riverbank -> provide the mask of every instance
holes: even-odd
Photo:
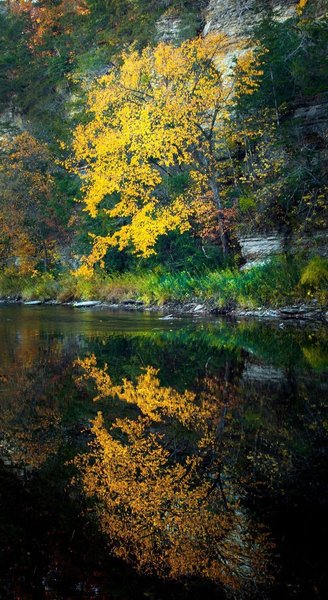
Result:
[[[161,305],[155,304],[146,304],[140,301],[128,300],[117,303],[108,303],[99,301],[59,302],[55,300],[43,301],[40,300],[28,301],[9,299],[0,299],[0,305],[10,304],[14,304],[26,306],[66,306],[78,309],[96,309],[100,310],[105,309],[120,312],[155,312],[161,314],[161,320],[171,320],[186,316],[198,317],[213,316],[224,316],[234,318],[270,320],[283,322],[292,320],[302,322],[312,322],[323,323],[328,322],[328,307],[319,306],[315,300],[310,304],[305,304],[286,306],[276,309],[264,307],[259,307],[255,309],[243,309],[235,307],[220,309],[210,302],[200,303],[198,301],[181,303],[175,302],[169,302]]]
[[[104,307],[116,310],[138,310],[163,312],[163,316],[186,314],[202,315],[206,314],[279,319],[288,319],[292,318],[318,320],[326,320],[328,305],[327,285],[328,281],[328,260],[317,257],[307,261],[297,258],[278,257],[263,265],[259,265],[247,270],[229,268],[213,271],[172,273],[159,270],[113,274],[95,273],[91,279],[67,272],[55,275],[50,273],[36,274],[29,276],[8,275],[8,273],[0,275],[0,296],[3,302],[21,302],[29,304],[45,303],[70,305],[77,308],[90,307]]]

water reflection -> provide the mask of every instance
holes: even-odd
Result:
[[[327,382],[327,333],[321,328],[300,328],[248,322],[207,321],[161,321],[155,316],[109,314],[104,311],[79,311],[61,307],[1,307],[0,312],[0,454],[5,467],[1,471],[1,543],[0,592],[6,597],[63,597],[142,598],[199,598],[201,581],[215,581],[214,587],[206,588],[206,597],[218,597],[220,588],[261,598],[318,598],[323,588],[323,558],[318,552],[324,507],[324,464],[327,421],[325,417]],[[69,461],[75,460],[88,501],[69,483],[73,474]],[[141,573],[155,574],[157,579],[136,578],[132,571],[125,571],[124,562],[135,565]],[[168,577],[190,582],[173,590],[159,580]],[[122,582],[122,573],[138,592],[131,593]],[[124,560],[116,564],[109,556],[114,555]]]
[[[224,439],[233,407],[240,402],[228,380],[222,384],[207,378],[200,393],[187,391],[180,393],[173,388],[160,386],[158,371],[148,366],[134,384],[126,378],[120,386],[113,385],[108,369],[97,369],[94,356],[79,363],[87,380],[92,379],[96,385],[98,398],[117,398],[123,405],[121,410],[112,404],[105,413],[111,424],[106,426],[103,413],[99,412],[92,425],[93,439],[90,452],[79,457],[75,461],[82,473],[83,486],[86,494],[95,500],[95,509],[101,528],[107,535],[115,555],[136,564],[141,571],[175,578],[201,576],[219,582],[229,589],[251,588],[265,580],[268,548],[265,535],[252,521],[241,500],[244,492],[233,473]],[[135,417],[114,416],[124,414],[124,402],[134,408]]]

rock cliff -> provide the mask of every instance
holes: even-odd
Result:
[[[254,28],[267,14],[271,13],[274,18],[278,20],[285,20],[295,15],[298,0],[217,0],[210,0],[208,7],[205,13],[205,20],[206,22],[204,30],[205,34],[211,31],[221,31],[233,38],[248,37],[253,32]]]
[[[296,15],[297,10],[298,0],[210,0],[205,11],[205,26],[204,30],[205,34],[214,30],[219,30],[233,37],[246,37],[252,34],[255,26],[266,16],[270,14],[276,21],[284,21]],[[328,10],[327,0],[309,0],[306,9],[313,17],[321,18]]]
[[[254,30],[265,17],[269,16],[274,20],[282,22],[296,16],[297,12],[298,0],[210,0],[204,12],[204,19],[205,23],[203,31],[205,35],[213,31],[219,31],[225,34],[228,38],[225,57],[225,66],[229,67],[242,46],[241,41],[254,39]],[[287,116],[291,121],[296,143],[301,147],[305,145],[314,149],[316,160],[321,162],[323,166],[327,162],[328,110],[328,92],[319,94],[300,99],[300,104],[291,106],[291,113]],[[265,235],[255,234],[239,240],[241,248],[247,267],[263,262],[272,255],[282,252],[286,241],[281,233],[272,232]],[[293,252],[300,251],[309,255],[317,253],[323,256],[327,256],[327,231],[316,232],[311,238],[303,235],[301,239],[290,239],[288,244],[289,250]],[[309,0],[303,15],[318,19],[328,14],[328,5],[327,0]]]

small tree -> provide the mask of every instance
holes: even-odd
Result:
[[[27,132],[23,132],[12,138],[3,138],[0,145],[1,156],[0,167],[0,222],[1,226],[0,245],[0,258],[5,262],[12,257],[16,258],[21,272],[28,273],[33,271],[37,264],[42,261],[44,270],[48,269],[56,254],[56,248],[60,239],[66,237],[63,228],[63,221],[65,217],[65,206],[63,202],[59,205],[54,174],[53,157],[46,143],[41,142]]]
[[[84,268],[90,269],[96,262],[101,260],[110,246],[117,246],[121,249],[128,248],[145,257],[155,253],[154,247],[159,236],[174,230],[182,232],[191,227],[190,220],[194,212],[194,201],[203,197],[210,191],[217,210],[218,229],[223,251],[228,253],[228,243],[224,219],[224,206],[220,186],[222,158],[226,159],[226,148],[230,127],[230,113],[236,97],[242,93],[251,93],[256,88],[259,71],[250,52],[242,53],[233,72],[222,74],[220,64],[226,45],[226,38],[219,33],[184,42],[180,47],[162,43],[153,49],[147,48],[140,53],[130,50],[123,54],[121,66],[112,65],[108,74],[98,79],[88,95],[89,123],[76,127],[73,145],[74,154],[78,165],[75,170],[84,173],[85,210],[95,217],[101,209],[115,222],[115,232],[95,239],[93,250]],[[176,172],[183,170],[188,171],[188,184],[183,192],[173,197],[167,197],[163,191],[163,183]],[[238,86],[233,85],[237,71],[241,74]]]

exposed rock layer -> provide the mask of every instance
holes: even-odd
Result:
[[[323,230],[322,231],[312,232],[311,235],[303,235],[300,237],[295,237],[285,240],[282,234],[275,232],[244,237],[239,239],[242,255],[246,262],[245,267],[249,268],[263,263],[272,256],[283,253],[287,246],[290,253],[295,254],[299,252],[310,257],[314,255],[328,256],[327,231]]]
[[[286,0],[282,1],[276,0],[210,0],[206,14],[205,34],[210,31],[217,30],[221,31],[232,37],[245,37],[251,34],[255,25],[259,23],[264,16],[272,11],[272,16],[278,20],[285,20],[295,15],[298,0]]]

